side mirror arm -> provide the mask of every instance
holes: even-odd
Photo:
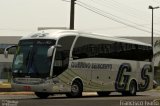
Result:
[[[18,46],[16,45],[11,45],[13,46],[9,46],[5,48],[4,53],[5,58],[8,58],[8,53],[9,49],[16,47]]]
[[[51,57],[55,48],[62,48],[62,45],[53,45],[55,46],[51,46],[48,50],[47,55],[47,57]]]

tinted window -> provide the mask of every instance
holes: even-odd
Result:
[[[51,62],[52,62],[50,58],[48,58],[47,53],[50,46],[55,45],[56,40],[44,39],[33,39],[35,40],[29,39],[31,40],[21,40],[17,48],[16,54],[13,61],[12,69],[12,73],[13,77],[25,77],[23,76],[38,77],[43,78],[48,77],[50,72]]]
[[[70,51],[73,41],[75,37],[73,36],[68,36],[66,37],[60,38],[58,42],[58,46],[59,45],[63,46],[59,48],[56,48],[55,61],[54,60],[53,75],[55,76],[59,75],[61,73],[66,69],[67,69],[67,68],[69,64],[69,57]]]
[[[79,37],[77,41],[73,50],[72,56],[73,54],[73,59],[90,58],[106,58],[119,59],[132,60],[145,61],[149,61],[152,55],[152,48],[150,47],[139,45],[126,43],[103,40],[90,38],[83,37]]]

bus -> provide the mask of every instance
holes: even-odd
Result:
[[[148,44],[133,40],[123,38],[111,37],[107,35],[102,35],[91,33],[87,33],[79,31],[73,30],[62,30],[58,29],[54,30],[44,30],[22,37],[17,45],[12,46],[5,49],[4,53],[6,57],[10,48],[16,47],[16,52],[13,60],[12,67],[12,83],[11,81],[12,90],[17,91],[31,91],[36,93],[34,94],[40,98],[48,98],[48,96],[55,94],[66,94],[67,97],[81,97],[83,92],[96,92],[100,96],[106,96],[113,92],[119,92],[123,95],[136,95],[137,92],[149,90],[153,88],[153,75],[154,75],[152,58],[153,56],[153,50],[150,44]]]

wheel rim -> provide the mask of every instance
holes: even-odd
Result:
[[[132,84],[131,87],[131,91],[130,91],[132,95],[135,94],[136,87],[135,89],[134,84]]]
[[[77,94],[79,92],[79,88],[78,85],[74,85],[76,84],[72,85],[71,89],[73,93]]]

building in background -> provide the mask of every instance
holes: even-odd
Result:
[[[4,48],[6,48],[8,46],[18,44],[19,39],[20,41],[21,36],[0,36],[0,83],[3,82],[9,82],[11,77],[11,66],[13,58],[14,52],[15,54],[15,49],[13,49],[9,51],[9,55],[8,58],[5,58],[3,54]],[[157,69],[155,73],[156,73],[155,78],[157,79],[155,79],[160,85],[160,70],[157,70],[160,68],[157,68],[160,63],[160,57],[156,57],[158,58],[155,58],[154,66],[157,67],[154,69]],[[151,38],[149,37],[127,37],[123,36],[123,38],[125,38],[137,40],[142,42],[149,43],[147,44],[151,43]],[[157,42],[155,41],[160,40],[160,37],[154,37],[154,42]],[[160,51],[160,48],[154,48],[154,52]]]
[[[15,48],[14,48],[9,51],[9,55],[8,58],[5,58],[3,54],[5,48],[9,46],[17,44],[19,40],[21,37],[19,36],[0,36],[0,83],[5,82],[9,82],[11,77],[11,66],[13,58],[13,56],[15,52]]]

